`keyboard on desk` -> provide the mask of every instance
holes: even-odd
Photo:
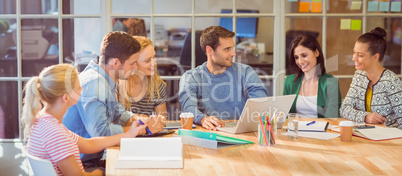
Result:
[[[221,128],[235,128],[238,122],[229,122],[224,124],[226,125],[225,126]]]

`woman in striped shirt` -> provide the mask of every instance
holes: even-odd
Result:
[[[137,70],[126,80],[120,80],[119,85],[117,89],[117,95],[119,100],[125,109],[132,111],[133,113],[140,114],[147,116],[151,116],[153,111],[157,113],[157,114],[162,116],[167,117],[166,99],[167,99],[166,90],[166,84],[159,76],[157,70],[155,57],[155,53],[152,41],[149,38],[141,36],[134,36],[135,39],[140,43],[141,47],[139,54],[139,58],[137,62]]]
[[[66,111],[69,107],[77,103],[81,90],[77,73],[73,66],[68,64],[60,64],[45,68],[39,75],[30,79],[25,86],[25,95],[21,122],[22,121],[24,129],[24,136],[27,141],[26,150],[31,154],[43,159],[47,159],[51,161],[55,170],[58,175],[102,175],[102,170],[96,170],[90,173],[85,172],[81,162],[79,153],[95,153],[103,150],[107,147],[119,144],[122,137],[134,137],[145,133],[144,126],[135,121],[128,132],[113,136],[87,139],[81,137],[67,129],[61,122]]]

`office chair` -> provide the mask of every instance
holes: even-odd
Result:
[[[191,69],[191,59],[192,61],[191,54],[191,37],[192,33],[190,32],[188,32],[184,40],[184,44],[180,54],[180,64],[186,69]],[[203,52],[201,47],[200,44],[200,38],[202,31],[196,31],[195,38],[195,56],[196,66],[202,65],[206,60],[207,62],[207,57],[205,53]]]
[[[42,175],[53,176],[57,176],[57,175],[51,162],[51,161],[34,156],[30,154],[26,151],[24,151],[24,153],[28,158],[29,162],[34,173],[34,175],[38,175],[38,176]]]

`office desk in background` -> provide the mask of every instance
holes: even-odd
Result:
[[[184,165],[184,169],[115,169],[115,163],[119,155],[120,146],[110,147],[107,150],[106,175],[209,175],[303,175],[400,175],[402,172],[402,139],[389,140],[385,141],[372,141],[356,137],[352,137],[352,142],[341,142],[339,137],[328,141],[306,138],[299,138],[295,140],[291,140],[280,134],[286,131],[283,129],[278,129],[278,134],[276,139],[277,145],[275,146],[265,147],[254,144],[234,146],[216,150],[188,145],[184,145],[183,149]],[[221,134],[257,142],[257,132],[233,135],[228,133],[216,132]],[[337,125],[342,119],[317,119],[320,121],[328,121],[332,124]],[[197,130],[206,131],[197,125]]]
[[[260,55],[257,57],[252,55],[239,53],[240,54],[237,54],[235,62],[241,63],[249,65],[255,69],[260,69],[265,71],[269,74],[272,74],[273,64],[273,55],[271,54],[264,54]],[[166,75],[181,75],[187,70],[191,69],[191,65],[182,65],[180,59],[180,57],[158,57],[156,58],[158,69],[165,71]],[[179,73],[175,72],[179,70]],[[182,67],[182,69],[180,68],[178,67]],[[163,74],[161,73],[161,75],[165,75]]]

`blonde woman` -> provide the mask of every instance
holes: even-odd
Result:
[[[128,132],[108,137],[99,137],[87,139],[83,138],[69,130],[61,123],[64,115],[68,108],[76,103],[80,96],[81,88],[76,71],[72,65],[62,64],[48,67],[43,69],[39,76],[31,78],[24,87],[25,95],[22,116],[22,121],[24,129],[24,136],[27,141],[26,149],[29,154],[51,161],[55,170],[58,175],[102,175],[102,171],[97,169],[90,173],[85,172],[80,157],[80,153],[96,153],[102,151],[107,147],[119,144],[122,137],[134,137],[145,133],[144,125],[140,126],[138,122],[134,122]]]
[[[155,53],[152,41],[148,38],[141,36],[133,36],[140,44],[141,48],[139,53],[139,57],[137,61],[137,69],[133,75],[129,76],[127,80],[120,80],[117,92],[119,100],[127,110],[131,110],[134,114],[141,114],[146,116],[150,116],[154,112],[167,118],[166,98],[167,100],[166,88],[166,84],[159,76],[157,70],[157,66],[155,58]]]

